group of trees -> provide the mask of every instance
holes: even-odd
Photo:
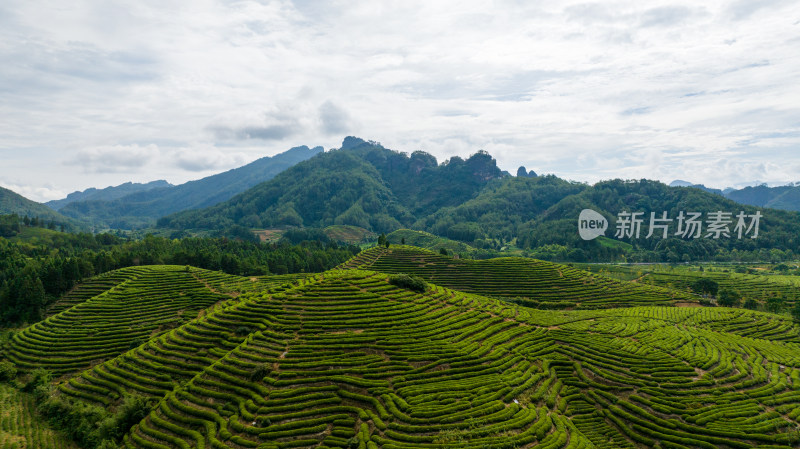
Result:
[[[341,246],[335,242],[301,241],[295,244],[285,240],[272,244],[222,238],[194,238],[170,239],[148,235],[143,240],[131,241],[108,234],[61,234],[48,244],[33,245],[0,239],[0,325],[38,321],[47,305],[82,279],[121,267],[154,264],[188,265],[240,275],[282,274],[304,272],[321,272],[340,264],[359,252],[359,248],[351,245]]]
[[[698,294],[702,295],[715,297],[717,305],[725,307],[742,307],[746,309],[755,310],[759,308],[759,302],[753,298],[748,298],[743,302],[743,295],[738,290],[728,287],[724,287],[720,288],[718,283],[711,279],[705,278],[701,278],[690,284],[691,290]],[[785,311],[787,305],[785,299],[779,295],[772,295],[767,297],[764,303],[764,310],[773,313],[780,313]],[[800,321],[800,301],[797,301],[791,311],[796,320]]]
[[[36,217],[31,218],[27,216],[20,217],[18,214],[9,214],[7,215],[0,215],[0,237],[10,238],[16,236],[22,231],[23,227],[40,227],[52,230],[60,229],[63,232],[65,228],[64,225],[51,220],[47,220]]]

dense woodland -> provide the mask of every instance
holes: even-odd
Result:
[[[88,233],[70,234],[51,231],[45,239],[39,239],[34,243],[0,238],[0,326],[40,320],[45,306],[80,281],[91,276],[124,267],[154,264],[189,265],[239,275],[256,275],[319,272],[329,269],[347,260],[360,250],[354,246],[341,246],[335,242],[305,241],[299,239],[295,245],[286,240],[271,244],[264,244],[249,240],[223,238],[194,238],[170,239],[149,235],[140,240],[129,240],[110,234],[93,235]],[[0,228],[23,229],[30,226],[16,216],[2,216],[0,220]]]

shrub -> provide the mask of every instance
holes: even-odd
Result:
[[[247,336],[253,332],[255,331],[249,327],[245,326],[239,326],[234,331],[235,335],[240,336]]]
[[[699,294],[703,294],[716,295],[719,287],[717,282],[710,279],[705,278],[701,278],[694,282],[690,286],[692,290]]]
[[[271,373],[271,370],[268,364],[261,364],[254,369],[250,376],[250,381],[261,381],[265,377]]]
[[[736,291],[728,288],[724,288],[719,290],[718,297],[718,302],[720,306],[729,307],[733,307],[738,306],[741,299],[741,295]]]
[[[418,292],[425,292],[427,289],[427,283],[422,279],[416,276],[412,276],[405,274],[400,273],[389,277],[389,282],[394,285],[403,288]]]
[[[777,297],[769,297],[766,302],[766,308],[769,312],[774,313],[780,313],[783,308],[783,298]]]
[[[11,382],[16,378],[17,372],[16,366],[12,363],[4,360],[5,361],[0,361],[0,382]]]
[[[125,433],[134,425],[138,423],[148,415],[155,406],[154,400],[138,395],[126,395],[123,400],[115,415],[116,430],[120,433],[115,437],[119,438]]]
[[[119,449],[119,446],[114,442],[110,440],[103,440],[97,447],[97,449]]]
[[[29,380],[22,389],[26,392],[31,392],[37,389],[37,387],[47,385],[51,381],[53,377],[51,372],[45,369],[40,367],[33,370],[30,375]]]

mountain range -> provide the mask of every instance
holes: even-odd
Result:
[[[515,177],[500,169],[490,154],[481,150],[466,159],[456,156],[441,162],[425,151],[399,152],[356,137],[345,137],[341,148],[324,152],[322,148],[296,147],[284,153],[213,176],[175,186],[159,181],[148,184],[125,184],[115,187],[74,193],[61,202],[52,203],[62,214],[100,229],[148,227],[154,232],[175,236],[211,233],[239,238],[252,236],[251,229],[325,228],[334,225],[358,227],[370,232],[387,233],[406,227],[465,243],[479,250],[494,251],[510,246],[535,257],[560,260],[607,260],[672,261],[738,257],[762,260],[800,252],[800,216],[795,212],[772,209],[777,204],[791,210],[792,199],[800,200],[795,187],[771,188],[762,186],[732,191],[720,191],[678,181],[675,188],[656,181],[608,180],[591,185],[564,180],[553,175],[539,176],[521,166]],[[759,238],[694,239],[675,237],[676,218],[681,211],[719,212],[762,216]],[[669,238],[611,238],[617,225],[618,212],[641,212],[643,217],[667,212],[672,226]],[[607,220],[610,231],[596,240],[583,241],[575,230],[578,217],[583,208],[595,210]]]
[[[617,260],[624,257],[645,261],[673,261],[737,257],[770,258],[769,250],[781,251],[781,255],[800,252],[800,221],[797,213],[742,205],[720,195],[695,188],[671,187],[656,181],[634,181],[610,180],[591,185],[563,180],[555,176],[511,176],[499,169],[490,154],[480,151],[465,159],[456,156],[439,164],[432,155],[419,151],[408,154],[387,149],[376,143],[348,137],[340,149],[319,154],[286,170],[274,178],[209,208],[184,211],[158,219],[157,227],[164,231],[197,232],[231,229],[230,235],[241,235],[241,229],[298,227],[321,228],[333,225],[351,225],[377,232],[388,232],[404,227],[423,231],[466,243],[480,249],[495,250],[511,245],[530,252],[535,257],[565,260]],[[591,241],[583,241],[575,230],[581,209],[595,209],[607,219],[613,234],[618,212],[641,212],[643,217],[665,213],[673,220],[670,238],[611,239],[606,237]],[[741,212],[749,216],[763,214],[759,239],[723,238],[675,238],[676,218],[681,211],[699,211],[706,214],[722,211],[733,216]]]
[[[83,191],[78,191],[71,193],[65,198],[58,200],[53,200],[43,203],[52,209],[59,210],[72,203],[84,201],[112,201],[134,193],[145,191],[157,188],[173,187],[173,185],[164,180],[158,180],[146,183],[136,183],[128,182],[115,186],[110,186],[102,189],[90,188]]]
[[[739,203],[761,207],[795,211],[800,211],[800,185],[789,184],[789,185],[770,187],[766,185],[748,186],[740,189],[728,188],[723,190],[719,189],[709,188],[702,184],[694,184],[686,181],[676,180],[669,184],[672,187],[693,187],[723,196]]]
[[[70,194],[66,199],[47,203],[52,207],[65,215],[90,224],[97,228],[115,228],[128,229],[152,226],[159,217],[184,210],[211,206],[227,199],[261,182],[268,180],[293,165],[323,151],[322,147],[299,146],[271,157],[264,157],[246,165],[225,172],[175,186],[163,181],[156,181],[146,184],[134,184],[128,183],[100,190],[92,189]]]

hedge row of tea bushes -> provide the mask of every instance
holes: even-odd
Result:
[[[708,279],[717,283],[719,290],[727,289],[738,292],[741,296],[742,300],[753,299],[760,302],[764,302],[773,297],[780,297],[787,302],[787,306],[800,299],[800,290],[795,281],[783,276],[736,273],[732,267],[727,271],[708,270],[700,272],[678,267],[672,270],[665,270],[661,268],[632,267],[624,266],[610,265],[601,267],[591,267],[592,271],[599,271],[610,276],[626,278],[635,277],[638,282],[650,285],[672,288],[690,291],[695,283],[701,279]]]
[[[774,315],[737,309],[650,307],[566,311],[530,309],[499,300],[431,285],[422,293],[389,284],[390,275],[360,270],[335,270],[311,277],[283,279],[281,283],[202,272],[202,283],[216,290],[243,292],[202,315],[59,384],[60,394],[67,400],[116,407],[125,395],[143,395],[159,401],[150,414],[131,429],[121,444],[128,448],[273,448],[312,447],[375,448],[590,447],[787,448],[799,445],[797,420],[800,415],[800,346],[794,341],[798,328]]]
[[[146,267],[132,267],[118,270],[117,274],[127,279],[108,290],[27,328],[12,337],[5,356],[23,370],[30,370],[37,367],[46,368],[57,375],[85,368],[98,361],[112,358],[148,340],[155,335],[175,327],[197,316],[200,311],[222,300],[230,300],[230,296],[211,291],[194,273],[203,271],[182,266],[150,266]]]
[[[388,248],[377,247],[363,252],[347,263],[345,267],[358,267],[388,273],[404,273],[416,275],[432,283],[461,291],[508,299],[523,305],[538,308],[576,308],[587,309],[649,305],[670,305],[677,301],[696,301],[698,297],[653,286],[634,284],[596,275],[565,265],[524,258],[502,258],[486,260],[456,259],[415,247],[405,246],[392,246]]]
[[[52,316],[70,308],[95,296],[99,295],[125,281],[137,276],[141,271],[135,268],[133,269],[120,269],[98,275],[88,279],[82,282],[47,307],[46,312],[46,316]]]
[[[565,418],[544,405],[528,407],[514,401],[514,395],[540,383],[548,375],[538,366],[509,351],[511,338],[521,344],[545,345],[546,330],[508,321],[447,303],[454,292],[437,288],[421,294],[390,285],[385,275],[356,271],[326,274],[272,297],[247,298],[240,304],[208,316],[234,327],[248,324],[258,330],[179,389],[168,392],[159,406],[129,434],[124,443],[129,447],[444,447],[521,447],[538,441],[549,447],[589,447],[589,441]],[[543,387],[541,396],[555,398],[559,391]]]
[[[240,277],[182,266],[135,267],[115,286],[13,336],[6,354],[25,373],[42,366],[63,375],[54,394],[67,415],[70,403],[117,409],[126,397],[144,397],[156,406],[126,434],[121,444],[128,448],[384,448],[583,447],[788,448],[800,445],[800,347],[797,327],[789,319],[772,314],[724,308],[630,307],[613,309],[539,310],[431,284],[412,290],[391,283],[392,275],[356,269],[335,270],[312,276]],[[567,266],[546,272],[554,284],[570,279]]]

